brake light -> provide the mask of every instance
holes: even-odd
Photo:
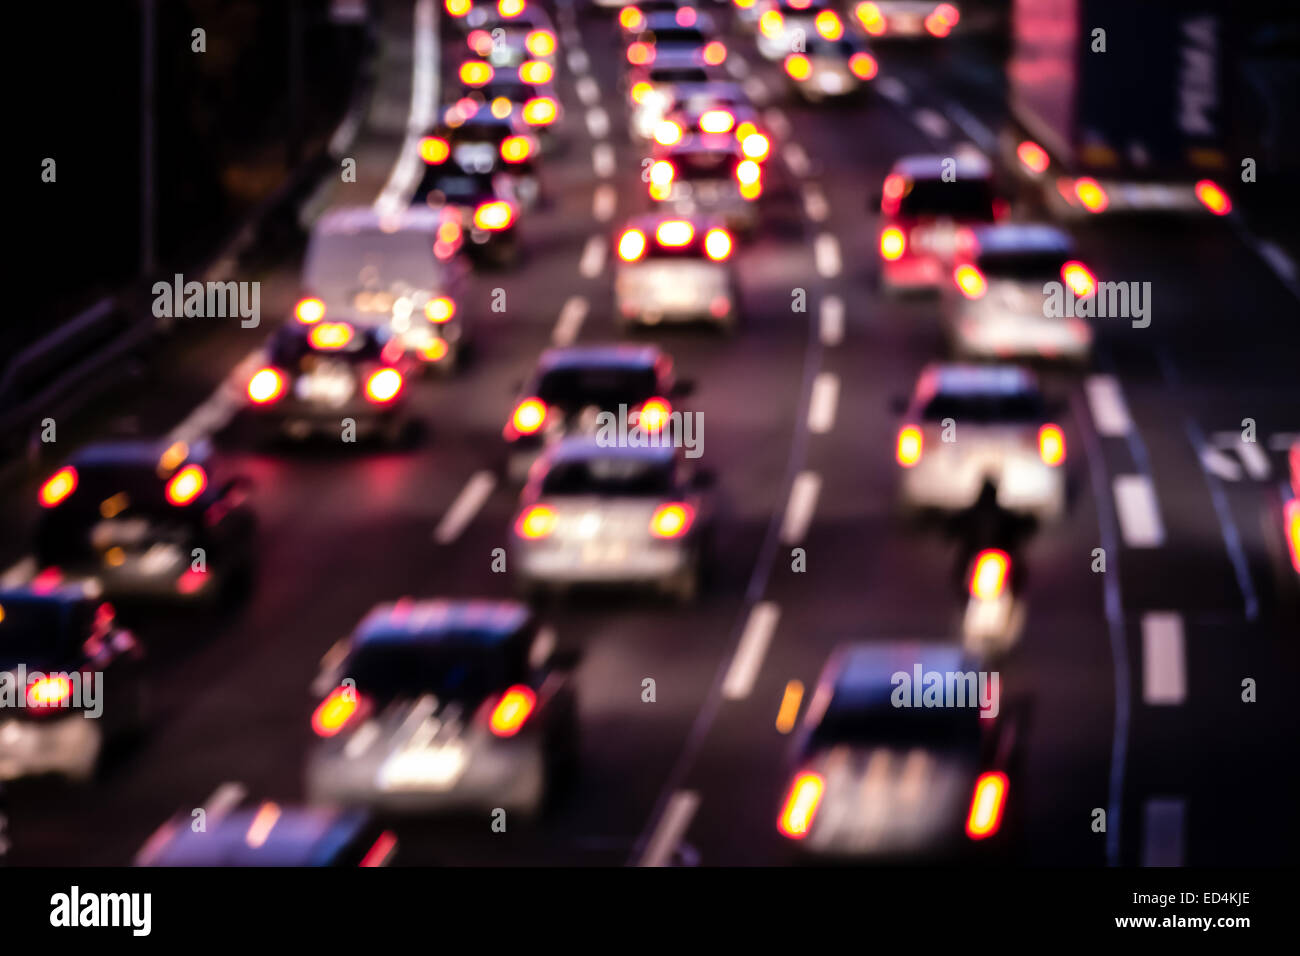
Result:
[[[1092,274],[1081,262],[1071,260],[1062,266],[1061,273],[1063,279],[1077,297],[1082,298],[1092,294],[1096,288],[1095,280]]]
[[[522,82],[537,85],[548,83],[553,79],[553,69],[549,63],[538,60],[529,60],[520,65],[518,72],[519,77]]]
[[[354,687],[341,686],[336,688],[321,702],[313,713],[311,721],[313,729],[317,735],[326,738],[335,736],[341,731],[355,718],[362,717],[368,710],[368,702],[361,697]]]
[[[1198,181],[1195,186],[1196,197],[1213,213],[1220,216],[1228,214],[1232,207],[1230,200],[1220,187],[1212,181],[1207,179]]]
[[[727,54],[727,50],[725,44],[718,40],[713,40],[706,44],[703,50],[702,55],[704,62],[708,65],[716,66],[721,64],[725,61]]]
[[[778,829],[785,836],[792,839],[802,839],[806,837],[817,811],[825,789],[824,779],[818,774],[811,772],[803,772],[796,776],[792,784],[778,822]]]
[[[888,261],[895,261],[902,257],[906,248],[906,240],[903,231],[896,227],[889,227],[882,231],[880,241],[881,257]]]
[[[171,504],[178,507],[188,505],[198,497],[207,487],[207,475],[201,466],[192,464],[183,468],[170,479],[165,489],[166,500]]]
[[[633,6],[624,7],[620,12],[619,19],[620,25],[629,32],[639,30],[643,23],[643,18],[639,10]]]
[[[518,15],[524,10],[525,4],[525,0],[499,0],[498,5],[498,10],[502,17],[511,18]]]
[[[902,467],[912,467],[920,460],[923,448],[923,436],[921,431],[916,425],[905,425],[899,432],[897,439],[896,459]]]
[[[321,320],[325,313],[325,305],[319,298],[304,298],[295,305],[295,316],[300,323],[307,324],[312,324]]]
[[[446,357],[449,351],[449,347],[445,339],[439,338],[434,338],[421,350],[420,355],[425,361],[432,362],[436,362]]]
[[[941,3],[934,9],[934,16],[940,18],[946,22],[949,27],[954,26],[960,21],[960,13],[955,5],[948,3]]]
[[[812,70],[811,63],[806,55],[795,53],[786,57],[784,65],[788,75],[797,81],[806,80],[811,74]]]
[[[308,338],[311,345],[315,348],[321,350],[338,350],[344,348],[353,340],[353,329],[349,324],[340,322],[318,324],[311,329]]]
[[[536,126],[547,125],[555,121],[557,113],[555,101],[549,97],[532,98],[525,103],[522,114],[526,123]]]
[[[770,142],[767,137],[757,132],[753,132],[745,136],[742,141],[742,152],[747,158],[757,161],[762,161],[768,156],[770,149]]]
[[[694,227],[689,221],[681,220],[669,220],[659,224],[656,230],[656,238],[660,245],[668,247],[681,247],[690,243],[694,236]]]
[[[934,37],[939,38],[946,37],[951,30],[951,26],[946,19],[936,13],[931,13],[925,17],[924,22],[925,29]]]
[[[652,85],[646,81],[639,81],[632,86],[630,93],[633,102],[639,104],[644,103],[653,91]]]
[[[1286,534],[1292,565],[1296,572],[1300,574],[1300,499],[1291,499],[1284,508],[1284,520],[1286,527]]]
[[[370,375],[366,382],[365,391],[367,397],[372,403],[383,404],[390,402],[398,396],[403,386],[403,379],[401,374],[396,368],[386,367],[377,370]]]
[[[41,487],[39,493],[39,500],[42,506],[48,508],[55,507],[67,498],[76,489],[78,482],[78,474],[75,468],[71,466],[65,466],[53,474]]]
[[[525,46],[532,55],[539,57],[545,57],[553,54],[556,47],[555,36],[548,30],[535,30],[526,35]]]
[[[520,402],[512,415],[511,422],[515,431],[521,435],[533,434],[541,428],[545,421],[547,414],[547,407],[539,398],[529,398]]]
[[[966,826],[967,835],[974,840],[984,839],[995,834],[1001,825],[1008,786],[1008,779],[1005,774],[999,771],[990,771],[980,775],[976,782]]]
[[[489,725],[493,734],[499,737],[510,737],[516,735],[536,707],[536,696],[533,690],[525,685],[516,684],[508,689],[494,708],[490,716]]]
[[[638,41],[631,44],[628,48],[626,56],[630,64],[637,65],[645,65],[653,62],[655,55],[654,47],[644,42]]]
[[[491,65],[485,62],[471,60],[462,64],[459,71],[459,75],[462,82],[470,86],[481,86],[487,83],[492,79],[494,71]]]
[[[258,371],[251,377],[247,389],[247,394],[252,402],[260,405],[269,404],[279,399],[283,393],[285,384],[283,376],[274,368],[267,367]]]
[[[512,135],[503,140],[500,147],[501,157],[508,163],[519,163],[525,161],[530,155],[532,151],[532,145],[528,137],[521,135]]]
[[[977,299],[983,296],[987,290],[987,283],[980,270],[970,264],[964,264],[954,269],[954,280],[961,292],[969,299]]]
[[[655,538],[668,539],[679,537],[685,534],[693,523],[694,515],[694,510],[691,506],[684,503],[672,503],[659,506],[652,515],[650,526],[651,533]]]
[[[853,54],[849,59],[849,67],[855,76],[863,80],[870,80],[878,74],[878,63],[869,53],[859,51]]]
[[[1017,148],[1017,156],[1022,164],[1033,173],[1040,174],[1044,172],[1050,164],[1050,158],[1044,149],[1035,142],[1027,140],[1021,142]]]
[[[1080,203],[1090,212],[1097,213],[1104,211],[1108,205],[1108,197],[1104,189],[1096,180],[1089,177],[1084,177],[1075,181],[1074,192]]]
[[[437,137],[423,137],[419,143],[419,154],[424,163],[431,165],[436,165],[445,162],[450,153],[449,145],[445,140]]]
[[[445,0],[445,9],[451,16],[459,18],[466,16],[472,7],[472,0]]]
[[[661,431],[664,426],[668,424],[672,406],[664,399],[655,397],[647,400],[639,406],[637,421],[643,430],[654,433]]]
[[[491,54],[493,43],[491,36],[487,31],[480,29],[475,29],[468,34],[467,41],[467,45],[471,51],[480,56],[487,56]]]
[[[759,22],[759,28],[763,35],[771,39],[776,39],[781,35],[783,24],[783,19],[780,13],[774,10],[768,10],[761,15]]]
[[[681,140],[683,134],[682,127],[675,121],[664,119],[655,126],[654,138],[657,143],[664,146],[672,146]]]
[[[427,319],[431,322],[439,324],[447,322],[455,315],[456,307],[452,299],[444,296],[428,300],[426,304],[424,310]]]
[[[884,34],[886,27],[886,21],[877,4],[868,0],[868,2],[861,2],[855,8],[855,15],[866,32],[874,36]]]
[[[637,229],[629,229],[624,231],[619,241],[618,248],[620,258],[627,262],[633,262],[639,259],[644,253],[646,242],[644,233]]]
[[[695,24],[697,16],[695,9],[690,7],[682,7],[677,10],[675,16],[676,23],[681,26],[688,27]]]
[[[742,161],[737,165],[736,172],[737,181],[742,185],[755,185],[759,183],[761,176],[761,168],[755,161],[746,159]]]
[[[26,693],[27,706],[34,708],[66,707],[70,702],[72,694],[72,684],[70,679],[63,675],[51,675],[28,682]]]
[[[650,172],[650,182],[655,185],[665,186],[669,184],[673,181],[675,174],[675,170],[671,162],[664,160],[659,160],[652,165]]]
[[[832,10],[823,10],[817,14],[814,23],[817,32],[823,37],[829,40],[838,40],[843,34],[843,26],[838,15]]]
[[[977,555],[968,585],[970,595],[974,598],[985,601],[995,599],[1001,595],[1004,589],[1010,562],[1009,556],[1003,551],[995,549],[986,549]]]
[[[706,110],[700,117],[699,124],[701,131],[708,133],[724,133],[730,131],[734,124],[734,116],[730,111],[719,109]]]
[[[481,204],[474,213],[474,223],[477,228],[489,231],[500,231],[509,227],[514,220],[514,212],[509,203],[501,200],[496,200]]]
[[[740,9],[749,9],[753,7],[757,0],[733,0],[736,7]]]
[[[535,540],[546,537],[553,532],[558,520],[556,513],[550,506],[539,504],[530,507],[522,513],[516,523],[515,532],[522,537]]]
[[[1050,466],[1057,466],[1065,460],[1066,454],[1066,447],[1064,434],[1058,425],[1048,423],[1040,427],[1038,434],[1038,441],[1040,457],[1043,462]]]
[[[732,250],[732,241],[728,233],[723,228],[712,228],[705,235],[705,249],[708,256],[715,261],[722,261],[729,257]]]

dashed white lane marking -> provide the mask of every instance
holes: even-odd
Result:
[[[838,275],[841,269],[841,262],[840,247],[837,239],[832,233],[820,233],[814,241],[814,255],[815,263],[818,273],[824,278],[833,278]]]
[[[579,264],[579,274],[585,278],[594,278],[600,274],[604,267],[606,255],[606,243],[603,236],[593,236],[586,242]]]
[[[876,82],[876,89],[881,95],[898,104],[904,104],[909,101],[910,95],[905,84],[895,77],[885,76],[879,78]]]
[[[1199,449],[1201,461],[1206,470],[1219,479],[1234,482],[1240,481],[1242,477],[1242,469],[1235,459],[1224,452],[1207,445]]]
[[[950,125],[946,119],[938,113],[927,108],[917,109],[912,118],[915,124],[923,131],[935,139],[945,139],[951,131]]]
[[[243,784],[233,781],[221,783],[213,792],[200,806],[204,811],[206,823],[212,823],[218,821],[241,803],[247,795],[247,789]]]
[[[821,343],[826,346],[836,346],[842,341],[844,332],[844,302],[839,296],[829,295],[821,300],[819,320],[819,335]]]
[[[1149,798],[1144,805],[1144,825],[1142,865],[1149,867],[1180,867],[1184,865],[1184,851],[1186,803],[1183,798]]]
[[[579,100],[586,106],[592,106],[600,100],[600,89],[596,81],[590,76],[581,76],[576,83],[576,90]]]
[[[742,82],[742,88],[746,95],[756,104],[765,104],[769,99],[769,91],[767,85],[757,75],[750,75]]]
[[[750,695],[780,616],[779,607],[772,601],[763,601],[753,606],[748,617],[735,653],[724,679],[722,690],[724,698],[730,700],[742,700]]]
[[[726,61],[726,68],[732,77],[741,81],[750,74],[750,68],[748,62],[741,56],[737,54],[729,55]]]
[[[1260,240],[1256,247],[1259,254],[1281,278],[1293,282],[1296,278],[1296,266],[1282,248],[1269,240]]]
[[[803,198],[805,213],[812,222],[822,222],[828,217],[829,207],[825,195],[819,186],[810,183],[804,186],[803,193]]]
[[[763,112],[763,120],[768,130],[779,139],[784,139],[788,137],[791,131],[791,126],[784,112],[778,108],[772,107]]]
[[[434,532],[434,540],[441,544],[447,544],[457,539],[490,496],[496,484],[496,477],[492,472],[484,470],[474,473],[451,505]]]
[[[1175,612],[1148,612],[1141,619],[1143,643],[1143,698],[1146,705],[1163,706],[1182,704],[1186,698],[1185,642],[1182,616]]]
[[[1153,484],[1146,475],[1117,475],[1113,481],[1113,491],[1122,535],[1128,547],[1139,548],[1158,547],[1164,543],[1165,533]]]
[[[793,483],[780,531],[780,541],[786,545],[794,545],[803,540],[813,517],[822,482],[821,477],[815,472],[805,471],[797,475]]]
[[[414,10],[413,67],[412,93],[405,136],[399,155],[388,180],[373,206],[380,214],[395,214],[407,206],[422,174],[422,166],[418,153],[418,142],[432,122],[438,100],[438,65],[439,53],[436,32],[436,8],[434,0],[417,0]]]
[[[806,152],[798,143],[789,143],[782,149],[782,155],[791,172],[800,177],[806,176],[810,169],[810,161]]]
[[[610,124],[608,115],[602,107],[592,107],[586,114],[586,125],[591,136],[595,139],[603,139],[608,135]]]
[[[961,105],[954,102],[948,102],[946,109],[947,114],[962,131],[967,136],[983,151],[990,154],[996,151],[997,145],[997,137],[989,128]]]
[[[693,791],[679,791],[674,793],[638,864],[643,867],[662,867],[668,864],[686,832],[699,804],[699,794]]]
[[[611,219],[615,210],[617,201],[617,194],[612,185],[603,183],[593,191],[593,216],[599,222],[605,222]]]
[[[592,150],[592,160],[594,171],[599,178],[608,178],[614,173],[615,161],[614,152],[610,144],[602,142],[597,144]]]
[[[589,68],[590,63],[586,53],[580,48],[572,48],[567,55],[567,60],[570,70],[576,75],[585,74]]]
[[[808,429],[814,434],[825,434],[831,431],[834,425],[840,388],[840,380],[834,372],[822,371],[816,377],[813,383],[810,398],[808,418]]]
[[[552,335],[553,344],[560,347],[571,345],[576,339],[582,324],[588,312],[589,306],[588,300],[583,296],[571,296],[563,305]]]
[[[1119,381],[1112,375],[1089,375],[1085,381],[1084,387],[1092,419],[1098,433],[1103,436],[1112,437],[1122,437],[1132,429],[1132,423]]]

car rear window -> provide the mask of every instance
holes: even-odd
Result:
[[[354,327],[353,337],[347,348],[336,350],[318,350],[310,345],[307,328],[291,325],[281,327],[274,336],[269,352],[271,363],[282,368],[297,369],[304,358],[310,355],[317,355],[327,358],[351,362],[379,360],[383,346],[375,330],[364,327]]]
[[[979,221],[992,221],[994,194],[990,183],[985,180],[956,180],[948,183],[940,179],[914,180],[900,201],[899,214],[905,216],[924,216],[949,217]]]
[[[891,746],[924,745],[938,747],[959,746],[978,747],[980,735],[977,695],[972,707],[894,707],[885,699],[877,706],[864,706],[860,700],[852,699],[845,701],[833,698],[822,720],[813,733],[813,741],[819,744],[844,743],[878,743]]]
[[[362,693],[386,700],[432,693],[441,699],[476,700],[506,685],[517,676],[511,673],[507,656],[500,647],[473,644],[462,636],[449,635],[434,642],[392,640],[364,644],[350,657],[345,669]]]
[[[616,409],[619,404],[635,404],[656,394],[657,378],[653,368],[592,367],[552,369],[543,375],[537,390],[538,397],[545,403],[568,407],[591,405],[606,409]]]
[[[934,422],[949,418],[959,422],[988,423],[1025,423],[1038,421],[1045,417],[1045,407],[1041,393],[1022,391],[1010,393],[986,393],[974,394],[938,393],[925,405],[922,415],[925,421]]]
[[[1036,252],[995,252],[979,254],[977,261],[978,267],[987,277],[1023,281],[1059,278],[1061,268],[1067,258],[1062,252]]]
[[[619,456],[559,462],[552,466],[543,479],[541,493],[548,496],[594,495],[622,497],[666,496],[672,493],[674,486],[674,468],[672,460],[648,460]]]
[[[702,31],[693,27],[671,27],[669,28],[645,31],[637,37],[639,41],[654,44],[703,45],[705,37]]]
[[[95,610],[90,603],[37,600],[27,597],[0,597],[3,615],[0,619],[0,669],[7,669],[22,664],[43,666],[62,661],[71,634],[73,640],[89,636],[93,628]]]
[[[720,152],[700,152],[683,154],[672,159],[675,170],[674,179],[680,181],[702,181],[724,179],[730,179],[734,174],[738,161],[733,154]]]
[[[708,81],[708,73],[702,68],[687,67],[675,68],[664,68],[650,70],[651,83],[703,83]]]

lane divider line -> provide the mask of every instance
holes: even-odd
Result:
[[[780,533],[780,543],[789,546],[796,545],[804,538],[814,514],[823,479],[816,472],[804,471],[797,476],[791,486],[791,490]]]
[[[1085,379],[1084,388],[1093,422],[1099,434],[1106,437],[1122,437],[1128,434],[1133,426],[1119,381],[1114,375],[1097,374],[1090,375]]]
[[[1153,483],[1147,475],[1117,475],[1113,480],[1113,491],[1121,533],[1125,543],[1132,548],[1150,548],[1162,546],[1165,540],[1165,532]]]
[[[496,485],[496,476],[490,471],[482,470],[472,475],[464,488],[450,506],[434,532],[434,540],[441,544],[448,544],[456,540],[489,498]]]
[[[779,607],[772,601],[763,601],[753,606],[744,627],[740,641],[723,682],[722,692],[726,700],[744,700],[751,693],[761,667],[762,662],[780,617]]]
[[[682,840],[699,806],[699,793],[692,791],[677,791],[672,797],[638,864],[642,867],[667,867]]]
[[[834,425],[840,388],[840,379],[834,372],[824,371],[819,373],[813,383],[808,416],[808,428],[814,434],[825,434],[830,432]]]
[[[1175,612],[1147,612],[1141,619],[1143,646],[1143,702],[1151,706],[1183,705],[1187,697],[1184,630],[1182,616]]]
[[[555,346],[562,347],[571,345],[576,339],[589,308],[588,300],[583,296],[576,295],[570,297],[563,305],[552,335],[552,341]]]
[[[579,262],[579,274],[585,278],[595,278],[600,274],[604,267],[606,255],[606,242],[603,236],[596,235],[589,238],[585,246]]]

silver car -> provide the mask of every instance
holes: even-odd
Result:
[[[807,39],[804,50],[789,53],[784,59],[784,68],[798,93],[805,99],[814,103],[827,99],[848,97],[862,92],[878,72],[878,63],[859,41],[842,35],[834,40],[812,35]]]
[[[700,320],[711,322],[726,331],[733,331],[738,318],[736,275],[731,261],[733,241],[727,229],[696,219],[644,215],[627,223],[616,235],[618,259],[614,282],[617,317],[620,327]]]

